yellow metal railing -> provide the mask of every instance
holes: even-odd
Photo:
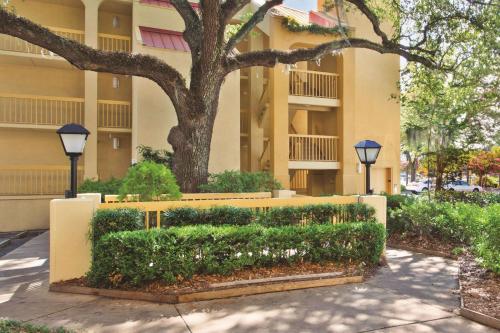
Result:
[[[18,38],[8,35],[1,34],[0,37],[0,49],[7,51],[20,52],[34,54],[39,54],[48,56],[53,54],[49,51],[45,49]],[[109,34],[99,33],[98,36],[98,48],[107,51],[114,51],[131,52],[131,38],[127,36]],[[85,32],[82,30],[78,30],[55,27],[46,27],[59,36],[66,38],[71,39],[83,44],[85,43]]]
[[[272,198],[272,192],[256,192],[252,193],[183,193],[180,201],[189,201],[212,200],[218,200],[241,199],[257,199]],[[105,203],[119,203],[118,195],[105,195]],[[138,197],[135,195],[129,195],[122,201],[127,202],[137,201]]]
[[[83,124],[84,118],[84,98],[79,98],[63,97],[45,96],[10,94],[0,94],[0,123],[17,124],[46,125],[51,125],[56,126],[68,123],[78,123]]]
[[[98,45],[99,49],[106,51],[112,51],[131,52],[131,38],[126,36],[100,33],[98,35]]]
[[[169,201],[147,202],[131,202],[109,203],[100,204],[99,208],[103,209],[136,208],[146,212],[145,217],[145,227],[149,230],[151,223],[157,228],[161,228],[161,213],[168,210],[183,207],[189,207],[203,209],[207,209],[213,207],[220,206],[243,207],[258,211],[265,211],[272,207],[295,206],[301,206],[317,204],[348,204],[357,203],[358,198],[354,196],[334,196],[330,197],[307,197],[285,198],[246,199],[210,200],[186,201]],[[341,222],[343,216],[332,216],[332,223]]]
[[[0,166],[0,195],[62,195],[69,187],[70,171],[69,166],[45,165],[20,165],[16,166],[11,165],[7,166]],[[78,178],[80,182],[83,178],[83,168],[78,167]]]
[[[132,129],[132,120],[131,107],[130,102],[123,101],[105,100],[98,100],[98,128],[117,129]]]
[[[295,69],[290,71],[289,82],[289,94],[294,96],[317,97],[319,98],[338,99],[338,74],[322,72]]]
[[[307,135],[291,134],[289,136],[289,159],[293,161],[338,161],[338,136]]]
[[[18,38],[7,35],[2,34],[0,37],[0,49],[5,51],[20,52],[34,54],[39,54],[48,56],[52,56],[53,54],[47,50],[36,45],[30,43]],[[85,40],[85,35],[84,31],[79,30],[69,29],[54,27],[47,27],[52,31],[59,36],[74,40],[83,44]]]

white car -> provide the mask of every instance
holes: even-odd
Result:
[[[409,183],[406,187],[406,190],[416,194],[423,192],[425,192],[429,190],[429,184],[431,189],[433,186],[432,182],[430,182],[430,185],[427,180],[421,180],[423,181],[418,181]]]
[[[444,189],[452,191],[467,192],[478,192],[483,191],[482,187],[477,185],[471,185],[465,181],[459,180],[448,183],[442,187],[444,188]]]

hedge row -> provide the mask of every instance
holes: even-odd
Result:
[[[273,208],[263,212],[257,212],[248,208],[241,208],[225,206],[208,209],[180,208],[166,211],[161,218],[162,227],[198,225],[246,225],[257,223],[266,226],[280,226],[306,224],[331,224],[333,216],[337,222],[361,222],[374,221],[375,210],[371,207],[364,204],[335,205],[331,204],[321,204],[298,207],[285,207]],[[97,240],[105,234],[110,232],[139,230],[144,228],[144,213],[134,209],[117,209],[115,210],[98,210],[92,221],[93,237]],[[156,221],[156,218],[150,218],[150,221]]]
[[[230,274],[235,271],[249,267],[266,267],[282,264],[291,264],[301,262],[321,262],[332,261],[344,263],[356,262],[370,264],[378,262],[384,246],[385,232],[383,225],[375,223],[353,223],[349,224],[274,227],[267,228],[256,224],[245,226],[224,226],[220,227],[206,226],[173,227],[168,229],[119,232],[107,234],[96,243],[94,250],[94,259],[88,277],[89,282],[96,287],[139,286],[152,281],[164,281],[172,284],[179,279],[189,278],[196,274]]]

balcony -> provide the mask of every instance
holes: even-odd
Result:
[[[326,170],[339,169],[340,165],[338,157],[338,136],[308,135],[289,134],[289,169],[316,170]]]
[[[47,129],[55,129],[66,123],[73,123],[84,124],[85,116],[84,98],[28,95],[10,94],[0,94],[0,127],[32,128]],[[132,119],[130,103],[125,101],[97,100],[98,122],[98,129],[108,131],[130,132],[132,128]]]
[[[19,165],[15,166],[0,166],[0,195],[7,196],[32,195],[62,195],[69,187],[70,171],[69,166],[45,165]],[[83,178],[83,168],[78,167],[78,179],[80,183]]]
[[[288,100],[290,104],[306,105],[310,105],[322,107],[336,107],[340,106],[338,91],[338,84],[339,76],[338,74],[314,71],[294,69],[290,71],[289,80],[289,96]]]
[[[45,56],[53,56],[54,54],[47,50],[18,38],[7,35],[0,35],[0,50],[11,52],[21,53]],[[131,52],[131,38],[126,36],[98,33],[98,48],[105,51],[114,51]],[[77,30],[54,27],[47,27],[53,32],[59,36],[74,40],[80,43],[85,43],[85,32],[81,30]]]

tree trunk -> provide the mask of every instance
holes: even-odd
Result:
[[[168,138],[168,142],[172,145],[173,151],[173,172],[183,193],[194,193],[199,192],[199,185],[207,183],[208,177],[208,169],[213,128],[217,112],[220,92],[220,84],[215,84],[207,89],[202,89],[203,94],[191,92],[189,100],[186,106],[177,106],[183,109],[176,109],[178,117],[178,125],[173,127],[170,132]]]

